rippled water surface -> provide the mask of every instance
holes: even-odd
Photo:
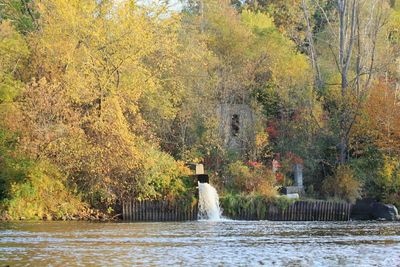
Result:
[[[41,266],[166,266],[327,266],[400,266],[400,223],[378,222],[343,222],[339,223],[323,222],[277,222],[261,221],[257,222],[229,221],[214,222],[201,221],[177,223],[99,223],[65,222],[9,223],[0,224],[0,266],[16,266],[20,265]]]

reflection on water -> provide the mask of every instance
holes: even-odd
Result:
[[[198,222],[172,223],[100,223],[66,222],[8,223],[0,224],[0,266],[17,266],[21,265],[40,266],[46,265],[57,266],[98,266],[121,265],[128,266],[259,266],[400,266],[400,223],[380,222],[276,222],[262,221],[258,222],[228,221],[211,222],[202,221]]]

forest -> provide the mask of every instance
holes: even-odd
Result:
[[[183,0],[179,2],[119,0],[0,0],[0,217],[12,219],[59,219],[95,209],[112,214],[122,198],[149,199],[175,199],[192,194],[193,181],[186,163],[202,163],[222,196],[228,194],[276,197],[279,187],[292,184],[292,164],[302,164],[307,198],[334,199],[352,202],[359,198],[368,197],[400,207],[400,0]],[[278,171],[271,170],[273,160],[280,162]],[[229,111],[239,109],[241,113],[230,116]]]

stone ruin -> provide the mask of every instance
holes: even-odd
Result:
[[[217,115],[219,122],[219,129],[220,135],[223,141],[225,148],[242,153],[248,152],[253,146],[255,138],[255,133],[254,126],[255,122],[254,113],[250,106],[246,104],[221,104],[217,109]]]

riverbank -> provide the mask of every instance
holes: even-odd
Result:
[[[122,214],[108,213],[100,211],[95,209],[87,208],[88,209],[82,210],[78,213],[74,214],[67,214],[60,216],[46,214],[41,217],[37,216],[28,218],[22,216],[17,218],[10,216],[7,212],[3,212],[0,216],[0,221],[6,222],[6,221],[10,222],[23,221],[86,221],[109,222],[118,221],[122,220]]]

